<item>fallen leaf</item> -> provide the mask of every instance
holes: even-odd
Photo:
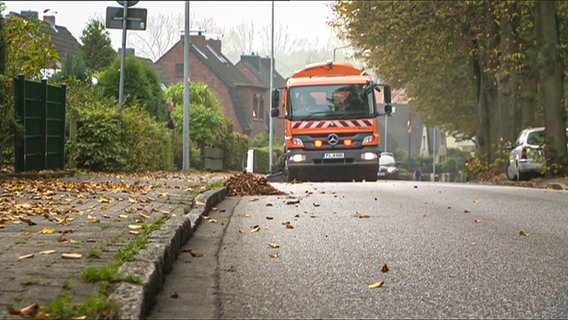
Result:
[[[81,254],[75,253],[63,253],[62,256],[62,258],[67,259],[79,259],[83,256]]]
[[[195,204],[200,206],[204,206],[206,204],[204,202],[200,201],[196,201]]]
[[[30,318],[35,317],[39,309],[39,305],[37,304],[32,304],[30,305],[25,307],[19,310],[19,315],[20,315],[25,318]]]
[[[177,292],[174,292],[170,297],[174,299],[177,299],[179,296]]]
[[[280,248],[280,245],[276,243],[271,242],[267,244],[269,245],[268,246],[272,248]]]
[[[189,252],[192,256],[193,257],[203,257],[204,254],[203,253],[198,251],[194,251],[190,249]]]
[[[56,250],[44,250],[46,251],[42,251],[37,254],[51,254],[56,253]]]
[[[30,226],[36,225],[36,223],[32,222],[31,219],[22,217],[19,217],[19,221],[20,219],[21,221],[26,223]]]
[[[286,200],[285,204],[289,205],[292,204],[299,204],[300,202],[300,200],[298,199],[289,199],[287,200]]]
[[[273,217],[269,216],[266,216],[266,219],[269,220],[273,220]]]
[[[260,226],[258,225],[256,225],[252,227],[251,232],[258,232],[260,230]]]
[[[385,273],[389,271],[389,269],[387,265],[388,264],[384,264],[381,269],[381,272]]]
[[[28,255],[23,255],[18,258],[18,260],[22,260],[34,257],[34,254],[26,254]]]
[[[481,223],[481,220],[480,219],[476,219],[475,218],[474,223],[479,224],[477,223]]]
[[[286,229],[294,229],[294,226],[291,224],[286,224]]]
[[[46,228],[42,229],[39,233],[42,234],[51,234],[55,233],[55,230],[54,230],[50,228]]]
[[[519,233],[519,237],[520,236],[528,237],[530,235],[526,232],[521,230]]]
[[[137,225],[132,224],[128,225],[128,228],[131,229],[141,229],[142,227],[142,225]]]
[[[100,197],[99,200],[100,203],[109,203],[112,201],[108,198],[104,197]]]
[[[464,212],[466,214],[471,213],[469,210],[465,209]]]
[[[272,253],[274,254],[269,254],[269,257],[272,258],[278,258],[279,257],[279,253]]]
[[[377,288],[383,286],[384,282],[385,281],[380,281],[373,283],[367,286],[370,288]]]

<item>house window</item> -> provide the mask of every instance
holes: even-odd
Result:
[[[253,119],[258,120],[264,120],[264,96],[260,94],[254,94],[253,97],[253,102],[252,115]]]
[[[176,76],[183,76],[184,72],[184,64],[176,64],[175,67],[175,72]]]

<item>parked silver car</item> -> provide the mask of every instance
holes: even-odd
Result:
[[[535,176],[539,176],[543,173],[542,168],[544,161],[542,146],[544,142],[544,127],[537,127],[533,128],[528,128],[521,131],[514,145],[506,146],[509,151],[510,149],[509,160],[507,167],[507,178],[510,180],[527,180]],[[568,127],[566,133],[568,138]]]

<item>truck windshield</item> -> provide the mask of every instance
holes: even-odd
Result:
[[[372,93],[366,93],[364,89],[364,84],[352,84],[346,85],[311,86],[294,87],[289,90],[289,115],[292,120],[323,119],[345,119],[369,117],[374,117],[374,102]]]

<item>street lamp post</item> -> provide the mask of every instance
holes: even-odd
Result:
[[[335,62],[336,56],[336,50],[347,48],[351,46],[352,45],[345,45],[347,46],[338,47],[333,49],[333,62]]]

